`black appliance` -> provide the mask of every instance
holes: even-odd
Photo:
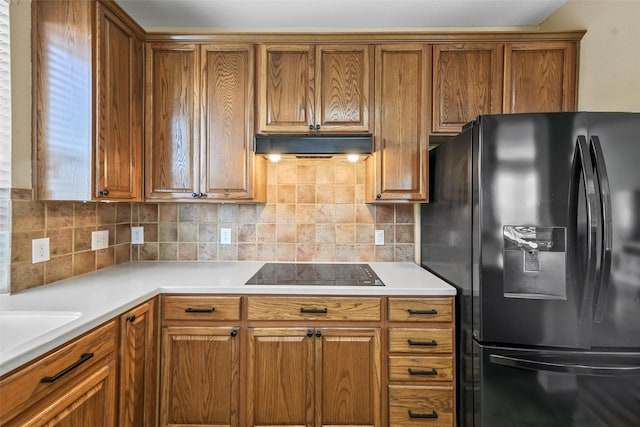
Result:
[[[296,263],[265,263],[244,285],[296,285],[349,286],[384,286],[384,284],[368,264],[318,264]]]
[[[430,203],[421,206],[421,265],[457,287],[457,331],[458,426],[493,427],[627,427],[640,425],[640,113],[584,113],[485,115],[466,125],[460,134],[430,151]]]

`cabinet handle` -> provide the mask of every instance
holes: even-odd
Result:
[[[230,334],[232,338],[233,337],[236,337],[238,333],[238,328],[233,328]]]
[[[198,198],[198,193],[193,192],[192,195],[193,198]]]
[[[321,337],[322,335],[321,331],[319,330],[317,330],[316,333],[316,337]]]
[[[41,379],[41,383],[52,383],[56,381],[62,377],[78,367],[93,357],[95,355],[92,353],[83,353],[78,361],[69,366],[55,375],[50,377],[44,377]]]
[[[409,346],[437,346],[437,342],[434,340],[432,340],[429,342],[414,341],[410,339],[407,340]]]
[[[108,196],[109,192],[109,191],[105,189],[106,190],[103,190],[99,192],[99,196]]]
[[[316,131],[317,130],[319,130],[321,126],[318,124],[315,126]]]
[[[136,320],[136,316],[135,315],[131,315],[127,317],[126,320],[130,322],[131,323],[132,323]]]
[[[199,199],[200,198],[204,198],[205,196],[205,194],[201,192],[201,193],[198,194]]]
[[[430,413],[415,413],[411,410],[409,408],[408,413],[409,417],[413,419],[436,419],[438,418],[438,414],[435,410]]]
[[[310,130],[313,130],[314,129],[314,125],[310,124],[309,127]]]
[[[324,314],[328,313],[328,308],[316,309],[311,308],[311,309],[304,308],[300,308],[300,313],[313,314]]]
[[[436,315],[438,314],[437,310],[433,309],[427,310],[417,310],[409,309],[407,310],[410,315]]]
[[[189,307],[185,309],[186,314],[187,313],[213,313],[215,310],[215,308],[213,307],[205,309],[196,309]]]
[[[379,192],[376,196],[376,199],[381,199],[382,197],[382,196]]]
[[[307,332],[307,337],[312,337],[313,335],[313,331],[312,329],[308,329]]]
[[[408,371],[409,375],[416,376],[433,376],[437,375],[437,371],[434,367],[430,370],[426,371],[418,370],[414,370],[408,367]]]

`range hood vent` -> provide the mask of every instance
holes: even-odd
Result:
[[[309,135],[305,134],[289,135],[270,135],[256,134],[254,141],[254,149],[256,154],[268,154],[297,155],[315,157],[330,157],[331,155],[346,154],[371,154],[373,146],[372,136],[370,134],[364,135]]]

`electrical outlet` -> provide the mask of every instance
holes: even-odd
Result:
[[[39,239],[32,239],[32,263],[38,263],[48,261],[50,260],[50,238],[41,238]]]
[[[109,234],[109,230],[101,230],[99,231],[93,231],[92,234],[91,250],[95,250],[104,249],[108,247]]]
[[[229,228],[221,228],[220,231],[220,244],[227,245],[231,244],[231,229]]]
[[[384,230],[375,230],[375,245],[384,245]]]
[[[144,242],[144,228],[140,226],[132,226],[131,229],[131,243],[134,244],[143,244]]]

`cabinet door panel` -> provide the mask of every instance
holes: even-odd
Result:
[[[162,392],[160,417],[162,426],[173,425],[238,426],[239,377],[238,339],[232,332],[234,328],[226,327],[168,327],[163,332]]]
[[[463,45],[440,45],[434,46],[433,107],[433,132],[457,133],[461,131],[464,124],[482,114],[492,114],[501,112],[502,104],[501,84],[502,62],[501,54],[503,46],[495,44],[465,44]]]
[[[307,329],[298,328],[274,329],[257,328],[249,330],[247,411],[249,426],[272,426],[276,425],[309,426],[313,424],[313,338],[307,336]]]
[[[319,68],[317,75],[317,86],[316,107],[317,115],[316,124],[321,125],[320,130],[334,130],[369,131],[370,89],[370,58],[368,46],[325,46],[317,48],[317,61]]]
[[[250,199],[250,166],[253,136],[253,75],[254,61],[253,48],[249,46],[237,47],[222,47],[204,46],[202,57],[202,90],[203,102],[202,107],[203,127],[202,131],[203,185],[202,191],[210,198],[223,199],[227,198],[240,199]]]
[[[197,187],[197,175],[199,156],[197,151],[199,124],[198,96],[199,92],[196,88],[198,65],[197,45],[150,44],[147,48],[146,67],[147,71],[146,120],[146,135],[145,139],[146,149],[146,182],[145,191],[147,199],[160,199],[190,197]]]
[[[504,113],[545,112],[575,111],[575,107],[576,57],[576,47],[574,43],[566,42],[547,42],[549,43],[509,44],[505,46]]]
[[[376,329],[328,329],[320,328],[321,340],[316,341],[316,426],[342,425],[359,426],[380,426],[380,332]]]

